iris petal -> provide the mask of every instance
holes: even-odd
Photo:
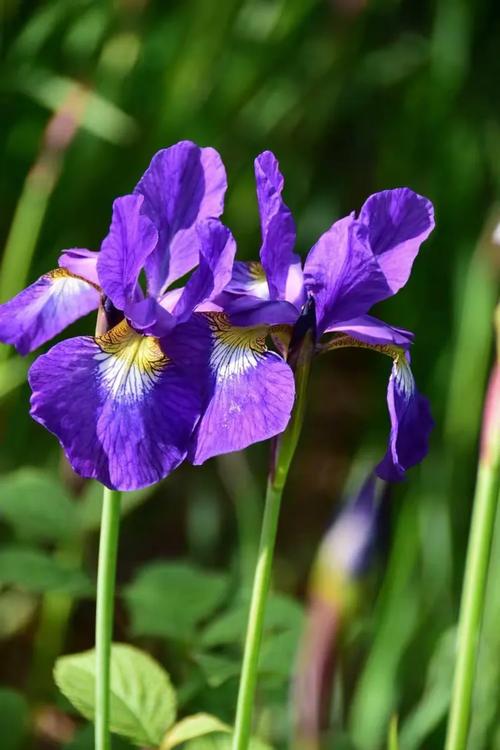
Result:
[[[169,284],[183,276],[195,266],[198,260],[198,245],[195,226],[197,222],[210,217],[218,218],[222,214],[227,183],[224,166],[218,153],[213,148],[201,148],[189,141],[184,141],[160,151],[154,156],[149,166],[133,192],[144,196],[143,212],[159,230],[159,245],[147,260],[146,267],[149,295],[156,296],[165,291]]]
[[[434,425],[428,400],[417,391],[415,381],[409,364],[408,355],[402,353],[394,362],[388,386],[387,399],[391,424],[391,429],[388,448],[385,456],[376,468],[376,472],[379,477],[388,481],[401,481],[404,477],[406,470],[422,461],[427,456],[429,437]]]
[[[81,317],[98,308],[100,300],[100,290],[86,280],[74,275],[62,267],[44,275],[9,301],[0,306],[0,340],[8,344],[14,345],[20,354],[27,354],[54,337],[69,325]]]
[[[283,431],[288,423],[294,399],[294,379],[291,369],[279,356],[267,349],[265,341],[267,327],[241,328],[231,325],[225,314],[195,314],[186,324],[178,326],[165,345],[167,351],[174,351],[183,362],[189,362],[191,377],[198,378],[203,396],[203,413],[196,430],[190,454],[193,463],[200,464],[212,456],[245,448],[255,442],[265,440]]]
[[[73,468],[83,476],[97,479],[109,487],[124,490],[136,489],[157,482],[177,467],[185,457],[191,434],[199,414],[199,398],[184,372],[167,357],[156,338],[140,336],[123,321],[108,333],[96,339],[85,337],[70,339],[55,346],[46,354],[38,358],[30,370],[29,379],[33,391],[31,415],[57,436]]]

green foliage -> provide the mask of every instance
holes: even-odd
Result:
[[[75,503],[71,501],[59,482],[46,472],[31,468],[25,468],[0,478],[0,517],[11,524],[19,538],[37,542],[54,542],[70,538],[76,535],[79,529],[78,517]]]
[[[54,591],[67,593],[76,597],[89,596],[93,593],[93,587],[88,577],[81,569],[61,562],[54,557],[37,549],[20,545],[18,546],[6,546],[0,549],[0,584],[15,585],[29,592],[40,593],[47,591]]]
[[[176,711],[176,701],[175,694],[167,674],[149,655],[133,647],[123,644],[113,644],[111,662],[111,730],[122,735],[138,745],[159,745],[166,731],[174,723]],[[91,650],[83,653],[62,657],[57,661],[54,674],[57,685],[62,692],[85,718],[92,719],[94,715],[95,665],[95,651]]]
[[[211,734],[191,740],[185,744],[185,750],[231,750],[232,746],[232,736],[225,733],[223,734]],[[251,738],[249,745],[249,750],[271,750],[270,746],[264,742],[256,738]]]
[[[231,732],[231,728],[212,715],[200,713],[181,720],[170,729],[166,733],[161,744],[160,750],[170,750],[180,744],[185,743],[193,739],[214,733]]]
[[[227,590],[228,582],[227,576],[204,571],[188,564],[156,562],[142,568],[131,584],[126,587],[124,593],[131,615],[131,628],[134,635],[164,636],[188,642],[193,636],[196,626],[213,612],[221,602]]]
[[[0,687],[0,733],[2,746],[2,750],[20,750],[27,737],[29,722],[29,711],[27,702],[25,698],[17,692],[8,688]]]

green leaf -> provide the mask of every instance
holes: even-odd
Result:
[[[5,590],[0,593],[0,639],[8,638],[20,631],[29,623],[35,611],[37,604],[37,598],[33,595],[25,592],[14,590]]]
[[[76,504],[71,501],[60,483],[45,472],[30,468],[25,468],[3,477],[0,481],[0,514],[16,531],[20,538],[31,541],[57,541],[75,536],[79,528]]]
[[[18,750],[21,746],[26,738],[28,729],[28,722],[29,714],[27,702],[22,695],[8,688],[0,688],[0,735],[2,739],[2,750]]]
[[[223,684],[227,680],[234,676],[239,675],[241,668],[241,661],[216,654],[206,653],[195,654],[194,659],[204,674],[207,684],[212,687],[217,687]]]
[[[174,722],[176,713],[176,697],[168,675],[159,664],[147,654],[131,646],[124,644],[113,644],[111,662],[111,730],[127,738],[137,745],[159,745],[168,729]],[[94,716],[95,658],[94,649],[86,652],[63,657],[56,662],[54,673],[55,680],[60,690],[85,718],[92,720]]]
[[[204,713],[199,713],[183,719],[168,730],[161,744],[160,750],[170,750],[176,746],[187,741],[216,732],[231,732],[231,728],[212,715]]]
[[[39,550],[27,547],[17,546],[10,546],[0,550],[0,584],[7,584],[14,585],[33,593],[42,593],[48,591],[56,591],[66,593],[75,596],[88,596],[92,594],[93,587],[88,577],[81,569],[65,565],[55,558]]]
[[[396,714],[391,718],[389,726],[388,735],[387,750],[399,750],[398,729],[398,718]]]
[[[63,750],[94,750],[95,746],[94,732],[94,728],[93,724],[87,724],[87,725],[77,730],[72,740],[63,746]],[[114,734],[111,739],[111,750],[131,750],[132,746],[129,741]]]
[[[223,600],[227,587],[227,576],[217,573],[207,572],[188,564],[161,562],[157,562],[143,568],[124,592],[131,616],[131,627],[134,634],[144,636],[163,636],[185,641],[192,637],[196,625],[208,617]]]
[[[242,643],[246,629],[246,625],[248,614],[248,602],[238,602],[231,608],[211,622],[203,631],[201,638],[201,644],[206,647],[215,647],[237,643]],[[303,611],[301,607],[293,598],[280,594],[272,594],[266,608],[264,631],[265,636],[281,633],[292,630],[298,634],[301,630],[303,617]]]
[[[232,734],[221,733],[207,735],[193,739],[186,743],[184,750],[231,750],[233,741]],[[249,750],[272,750],[270,745],[256,738],[251,738],[249,745]]]

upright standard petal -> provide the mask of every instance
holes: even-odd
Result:
[[[406,470],[424,459],[428,451],[429,437],[434,425],[428,400],[417,391],[407,354],[402,353],[395,358],[388,386],[387,399],[391,423],[391,429],[388,448],[385,457],[376,468],[376,472],[379,477],[388,481],[401,481],[404,477]]]
[[[114,200],[111,226],[107,237],[103,240],[97,263],[98,274],[102,289],[117,309],[124,311],[128,304],[139,301],[143,296],[138,283],[139,275],[148,257],[155,248],[158,241],[158,233],[152,222],[140,212],[145,198],[140,195],[127,195]]]
[[[197,229],[200,251],[199,265],[185,285],[182,294],[173,311],[175,316],[179,322],[186,321],[196,306],[217,296],[224,288],[231,279],[233,263],[236,250],[236,244],[230,230],[220,222],[214,219],[209,219],[198,224]]]
[[[414,260],[422,244],[434,228],[434,214],[432,202],[407,188],[400,188],[379,192],[369,197],[361,209],[359,220],[367,228],[369,243],[386,279],[389,290],[387,296],[395,294],[408,280]]]
[[[310,251],[305,262],[304,273],[306,289],[315,296],[317,314],[318,334],[323,333],[339,320],[346,320],[366,313],[376,301],[390,294],[385,277],[367,241],[367,230],[351,215],[333,223],[329,230],[322,235]]]
[[[72,323],[81,317],[98,308],[100,300],[100,291],[95,285],[63,268],[59,268],[44,275],[9,301],[0,306],[0,340],[8,344],[14,345],[20,354],[25,355],[51,339]]]
[[[59,257],[58,262],[59,267],[64,268],[73,274],[81,277],[98,286],[100,285],[97,270],[97,265],[98,253],[84,248],[72,248],[63,251]]]
[[[198,260],[198,245],[195,228],[196,222],[209,217],[218,218],[222,213],[227,184],[225,170],[219,155],[213,148],[201,148],[189,141],[184,141],[160,151],[154,156],[150,165],[133,192],[144,196],[143,213],[151,219],[159,231],[158,247],[148,260],[146,267],[149,294],[156,296],[164,292],[170,283],[181,277],[193,268]]]
[[[192,377],[198,379],[202,390],[202,415],[195,433],[189,459],[195,464],[201,464],[212,456],[243,449],[253,443],[267,439],[282,432],[288,424],[294,400],[294,378],[290,368],[279,356],[267,349],[265,339],[267,331],[266,327],[240,328],[232,326],[225,314],[194,314],[187,323],[178,326],[165,342],[165,350],[173,353],[189,367]]]
[[[277,159],[269,150],[258,156],[255,161],[255,172],[258,204],[261,221],[262,243],[260,254],[261,262],[266,274],[271,299],[287,299],[287,282],[291,266],[296,265],[296,275],[301,272],[300,258],[293,252],[296,235],[294,220],[290,211],[282,199],[282,193],[284,182]]]
[[[199,398],[183,371],[166,356],[157,339],[139,335],[124,321],[100,338],[83,337],[66,340],[36,360],[29,373],[29,381],[32,389],[31,410],[32,417],[57,436],[73,468],[83,476],[97,479],[108,487],[124,490],[132,490],[155,483],[175,469],[185,457],[191,434],[199,414]]]

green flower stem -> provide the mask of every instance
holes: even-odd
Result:
[[[305,407],[305,401],[312,351],[312,342],[304,342],[295,371],[296,391],[296,404],[287,430],[273,443],[274,455],[267,486],[258,557],[253,584],[238,697],[233,742],[233,750],[247,750],[250,741],[252,716],[257,678],[260,647],[262,638],[266,603],[271,581],[272,565],[282,494],[301,431]]]
[[[120,514],[120,493],[104,487],[100,536],[97,589],[96,632],[96,671],[95,694],[95,750],[110,750],[110,665],[113,625],[115,580]]]
[[[459,621],[456,666],[445,750],[465,750],[467,743],[476,662],[480,628],[484,604],[485,586],[498,498],[499,480],[499,461],[480,463],[475,494],[472,521],[467,555]]]

